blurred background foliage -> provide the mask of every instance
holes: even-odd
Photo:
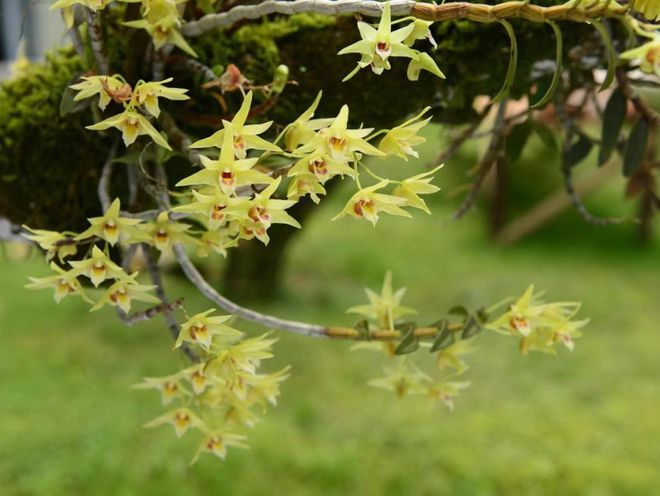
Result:
[[[375,229],[353,220],[329,221],[352,192],[343,187],[313,212],[285,255],[283,292],[258,308],[278,315],[326,324],[352,324],[355,318],[344,314],[345,309],[364,300],[363,286],[378,288],[387,269],[393,270],[395,286],[409,287],[405,303],[419,309],[422,320],[434,318],[458,301],[473,306],[520,294],[530,282],[547,291],[548,299],[583,300],[582,314],[593,319],[572,353],[561,349],[558,357],[536,354],[520,357],[515,340],[488,334],[478,336],[477,352],[469,357],[471,387],[460,397],[453,413],[422,398],[397,399],[366,384],[387,362],[376,354],[349,351],[351,343],[323,342],[282,333],[270,371],[289,363],[294,369],[277,406],[250,433],[251,451],[231,451],[225,464],[206,456],[191,468],[186,457],[195,450],[193,437],[178,440],[168,432],[144,431],[139,427],[159,411],[157,394],[134,393],[127,387],[147,375],[165,375],[183,364],[160,320],[125,329],[109,310],[89,315],[81,302],[66,300],[56,307],[48,293],[23,290],[27,276],[47,273],[40,256],[27,260],[19,247],[9,247],[1,263],[0,336],[0,490],[3,495],[241,495],[256,494],[473,495],[510,494],[651,495],[660,489],[660,427],[658,307],[658,234],[644,248],[635,243],[633,222],[603,227],[585,225],[571,209],[513,247],[494,246],[483,227],[486,218],[476,211],[459,222],[449,221],[467,172],[486,143],[482,140],[470,144],[438,173],[435,183],[444,189],[430,203],[434,216],[417,215],[415,220],[384,218]],[[511,174],[527,178],[530,189],[559,173],[555,158],[534,138]],[[371,161],[373,168],[404,177],[421,170],[435,157],[447,131],[430,126],[420,160],[408,162]],[[589,207],[601,215],[631,216],[633,208],[620,200],[625,183],[617,175],[587,198]],[[209,305],[174,272],[167,281],[172,297],[185,296],[189,311],[201,311]],[[206,272],[219,278],[224,262],[212,257],[203,264]]]

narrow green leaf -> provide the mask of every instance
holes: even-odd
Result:
[[[547,148],[551,150],[556,152],[558,148],[557,140],[555,138],[555,133],[546,125],[538,121],[533,121],[533,129],[536,134]]]
[[[627,107],[627,100],[622,90],[618,88],[612,92],[612,93],[607,103],[603,114],[603,118],[601,140],[601,146],[599,154],[598,164],[601,165],[608,161],[617,144],[622,127],[625,119]]]
[[[555,71],[551,82],[544,95],[535,103],[530,106],[530,108],[539,108],[547,104],[555,94],[559,81],[561,77],[563,61],[563,38],[562,33],[557,24],[551,21],[546,21],[550,25],[554,32],[556,44],[556,50]]]
[[[644,118],[640,118],[634,126],[629,136],[625,151],[623,161],[623,172],[626,177],[630,176],[643,164],[648,138],[648,123]]]
[[[516,37],[513,29],[510,23],[504,19],[500,19],[498,22],[504,27],[510,39],[510,56],[509,63],[504,83],[497,95],[493,98],[492,102],[496,103],[502,100],[508,95],[513,84],[517,68],[518,49]]]
[[[614,79],[617,59],[616,51],[615,51],[609,31],[599,20],[592,20],[591,23],[599,33],[603,41],[605,48],[607,60],[607,72],[599,91],[601,91],[609,87]]]
[[[593,145],[592,141],[585,135],[581,134],[575,143],[572,144],[564,154],[563,159],[563,170],[570,170],[584,160],[588,155]]]
[[[532,129],[531,123],[528,121],[515,125],[511,130],[506,139],[505,152],[507,163],[512,164],[516,162],[519,159],[531,133]]]
[[[433,325],[438,328],[438,332],[430,349],[430,352],[435,352],[450,346],[455,342],[455,338],[454,333],[449,330],[448,325],[448,321],[444,319]]]

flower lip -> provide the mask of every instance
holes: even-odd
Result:
[[[375,50],[376,54],[384,61],[391,55],[392,51],[391,46],[388,42],[384,41],[376,42]]]
[[[318,176],[324,176],[328,174],[328,168],[327,164],[325,160],[321,158],[314,158],[309,161],[308,169],[310,173],[312,173]]]
[[[372,200],[365,200],[361,199],[354,203],[353,210],[356,215],[360,217],[364,217],[365,210],[368,212],[373,210],[374,204]]]

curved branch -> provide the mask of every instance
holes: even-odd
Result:
[[[262,314],[253,310],[245,308],[222,296],[206,281],[191,261],[187,255],[184,248],[181,244],[174,244],[173,249],[174,255],[186,276],[199,290],[204,296],[219,306],[225,311],[238,316],[246,320],[254,322],[267,327],[271,327],[303,335],[317,337],[328,337],[328,328],[318,325],[281,319],[273,316]]]
[[[549,20],[561,20],[582,22],[603,17],[617,17],[626,14],[626,7],[615,4],[595,2],[586,7],[579,7],[573,0],[561,5],[542,7],[529,4],[528,0],[518,1],[510,1],[495,5],[474,4],[465,2],[455,2],[438,5],[407,0],[390,0],[391,14],[397,16],[410,15],[423,20],[438,21],[464,19],[485,23],[494,22],[506,18],[522,18],[535,22],[545,22]],[[225,12],[206,15],[183,26],[181,31],[184,36],[194,37],[217,28],[231,25],[241,20],[256,19],[272,14],[291,15],[301,13],[315,13],[332,16],[347,14],[359,14],[370,17],[381,17],[383,2],[370,0],[268,0],[256,5],[239,5]]]

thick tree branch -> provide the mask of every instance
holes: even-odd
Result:
[[[455,2],[438,5],[407,0],[391,0],[390,4],[392,15],[399,16],[410,15],[423,20],[438,21],[464,19],[485,23],[494,22],[504,18],[522,18],[535,22],[545,22],[549,20],[562,20],[578,22],[586,22],[591,19],[620,16],[625,14],[626,8],[613,2],[586,2],[584,7],[578,6],[579,2],[570,1],[565,4],[547,7],[532,5],[525,1],[510,1],[495,5],[474,4],[463,2]],[[244,19],[256,19],[272,14],[291,15],[301,13],[315,13],[332,16],[347,14],[359,14],[370,17],[381,17],[383,2],[371,0],[269,0],[256,5],[239,5],[225,12],[207,15],[184,25],[181,30],[184,36],[195,37],[214,29],[231,25]]]
[[[87,19],[88,30],[90,42],[97,64],[98,72],[101,74],[109,74],[109,63],[104,51],[101,28],[99,21],[99,14],[85,8]]]

